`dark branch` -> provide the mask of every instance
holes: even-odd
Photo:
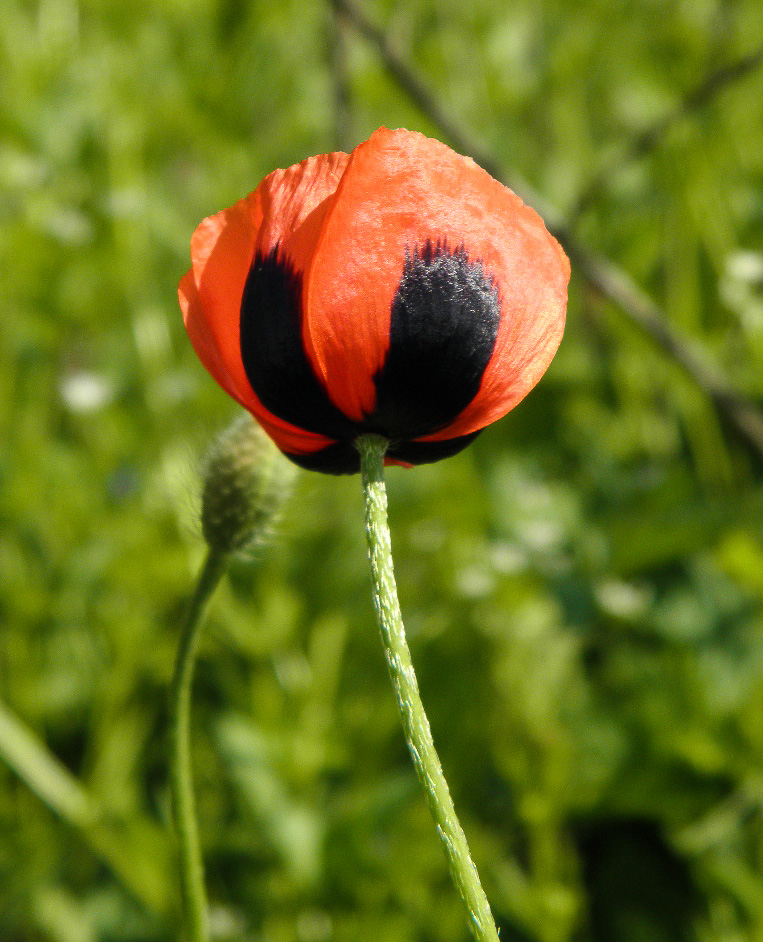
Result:
[[[498,177],[503,170],[491,155],[485,153],[479,154],[479,145],[455,122],[449,116],[445,109],[401,56],[388,41],[385,35],[352,0],[330,0],[334,10],[341,12],[357,31],[372,44],[376,47],[388,72],[405,91],[418,108],[440,127],[443,133],[457,149],[469,154],[493,176]]]
[[[763,414],[757,405],[727,386],[709,362],[706,356],[693,347],[673,328],[667,322],[661,309],[621,270],[604,258],[584,249],[576,241],[568,240],[565,246],[575,270],[592,286],[621,309],[628,319],[669,355],[713,402],[718,412],[759,455],[763,457]]]
[[[716,96],[731,84],[744,78],[763,65],[763,46],[752,53],[711,73],[675,107],[635,136],[620,155],[600,169],[584,188],[570,214],[569,224],[574,225],[580,216],[591,206],[607,187],[614,176],[630,163],[642,158],[656,148],[673,127],[707,104]]]
[[[331,28],[330,45],[330,63],[333,81],[334,101],[334,136],[336,150],[345,151],[350,150],[352,139],[352,126],[351,93],[347,67],[347,55],[345,33],[347,26],[346,21],[338,7],[335,7]]]

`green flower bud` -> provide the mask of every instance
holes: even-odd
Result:
[[[213,446],[206,460],[202,498],[201,520],[204,537],[212,550],[227,553],[256,548],[266,542],[283,506],[291,491],[296,472],[292,463],[285,459],[269,437],[251,416],[247,414],[237,419],[220,436]]]

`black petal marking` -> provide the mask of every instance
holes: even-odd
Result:
[[[288,458],[303,469],[338,475],[359,473],[360,467],[359,454],[353,440],[337,442],[318,451],[306,454],[285,453]]]
[[[240,343],[243,366],[252,388],[264,406],[276,416],[300,428],[338,439],[354,439],[357,427],[330,400],[323,385],[318,379],[309,361],[302,342],[302,277],[285,259],[279,258],[277,247],[267,255],[256,253],[247,278],[240,308]]]
[[[244,288],[240,316],[240,340],[242,360],[247,377],[262,404],[275,415],[296,426],[337,440],[325,448],[309,454],[286,454],[293,462],[306,469],[335,474],[358,473],[359,455],[353,441],[360,434],[373,431],[390,439],[389,456],[410,464],[429,463],[455,454],[472,442],[479,432],[437,442],[418,442],[409,440],[436,431],[451,422],[474,398],[494,348],[500,319],[499,292],[479,261],[471,263],[463,246],[452,252],[445,243],[428,243],[408,257],[392,306],[389,350],[384,365],[375,378],[378,405],[361,424],[348,419],[331,401],[311,365],[302,343],[302,277],[276,250],[255,256]]]
[[[422,442],[411,441],[398,444],[392,444],[388,450],[389,456],[402,461],[414,465],[429,463],[454,455],[468,446],[481,433],[477,431],[466,435],[440,441]]]
[[[463,245],[452,251],[445,243],[427,241],[422,249],[407,255],[404,271],[391,308],[390,346],[384,365],[376,376],[377,404],[366,424],[369,429],[398,442],[435,432],[454,420],[477,394],[486,367],[493,353],[500,321],[500,301],[497,287],[479,261],[471,262]]]
[[[338,442],[318,451],[308,454],[295,454],[287,453],[287,457],[304,469],[337,475],[358,473],[360,469],[359,453],[353,442]],[[430,463],[454,455],[469,445],[477,437],[479,431],[470,434],[447,440],[431,442],[409,442],[391,443],[388,449],[388,456],[412,465]]]

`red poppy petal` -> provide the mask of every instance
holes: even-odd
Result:
[[[254,393],[250,391],[247,396],[242,397],[231,380],[217,347],[209,334],[207,323],[200,305],[193,272],[189,271],[181,280],[178,293],[188,335],[200,360],[208,371],[223,389],[254,415],[280,448],[285,451],[305,454],[317,451],[331,444],[332,440],[285,423],[263,407]]]
[[[284,422],[274,416],[257,401],[255,405],[248,408],[280,449],[286,453],[293,454],[310,454],[321,450],[334,443],[335,441],[324,436],[301,429]]]
[[[264,407],[252,389],[244,370],[240,348],[240,309],[244,286],[256,248],[288,239],[315,207],[334,189],[347,155],[325,155],[268,176],[256,191],[230,208],[204,220],[196,230],[191,241],[192,270],[181,281],[179,295],[189,336],[203,363],[221,386],[255,416],[283,450],[298,453],[309,453],[330,444],[332,439],[306,431],[280,419]],[[277,215],[263,222],[263,204]]]
[[[199,358],[207,370],[222,388],[231,396],[238,399],[238,394],[209,332],[200,304],[193,270],[189,270],[181,279],[178,289],[178,295],[184,321],[189,338]]]
[[[300,272],[305,271],[312,257],[327,201],[334,193],[347,165],[350,156],[340,151],[309,158],[286,169],[276,170],[263,179],[256,191],[260,201],[262,221],[257,237],[256,249],[266,255],[278,246],[295,269]]]
[[[517,244],[515,259],[524,263],[521,271],[509,272],[497,278],[502,301],[502,318],[493,354],[487,366],[478,392],[470,404],[445,428],[419,440],[432,442],[470,434],[501,418],[524,398],[543,376],[559,346],[564,331],[568,281],[570,272],[569,261],[559,245],[547,232],[534,212],[523,206],[523,210],[532,214],[537,224],[528,228]]]
[[[336,406],[356,421],[373,411],[376,393],[374,379],[384,362],[389,345],[391,307],[403,273],[406,257],[429,242],[463,246],[471,261],[481,262],[487,275],[494,279],[502,302],[501,319],[496,345],[477,396],[455,421],[436,433],[437,438],[450,438],[473,432],[503,414],[528,391],[544,370],[560,338],[564,315],[564,290],[569,272],[565,257],[536,214],[471,160],[420,134],[382,129],[353,152],[325,218],[307,281],[305,342]]]
[[[205,219],[196,229],[191,240],[192,274],[196,290],[195,298],[188,290],[188,274],[181,283],[189,303],[184,312],[186,327],[192,342],[203,337],[204,349],[196,348],[202,360],[217,381],[246,408],[252,408],[252,391],[242,365],[239,344],[239,310],[243,289],[253,254],[255,241],[262,218],[259,198],[256,191],[230,208]]]
[[[333,154],[310,159],[297,166],[270,174],[258,188],[264,219],[251,266],[246,279],[240,311],[240,351],[245,372],[261,403],[284,421],[336,440],[352,437],[353,425],[330,400],[318,378],[302,341],[304,269],[314,250],[327,202],[326,195],[333,193],[348,159],[346,154]]]

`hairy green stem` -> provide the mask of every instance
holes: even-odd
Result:
[[[447,856],[453,880],[468,911],[470,928],[477,942],[498,942],[498,933],[463,831],[458,820],[449,790],[434,745],[428,720],[422,704],[405,634],[394,577],[383,471],[384,456],[388,442],[379,436],[367,434],[356,441],[361,458],[362,483],[364,492],[366,527],[373,582],[374,605],[390,674],[395,691],[407,741],[415,767]]]
[[[179,846],[179,864],[185,927],[189,942],[209,942],[208,916],[202,857],[195,811],[190,744],[190,709],[193,674],[203,620],[209,601],[225,570],[227,563],[227,554],[209,550],[187,612],[177,654],[170,696],[171,752],[171,784],[175,827]]]

